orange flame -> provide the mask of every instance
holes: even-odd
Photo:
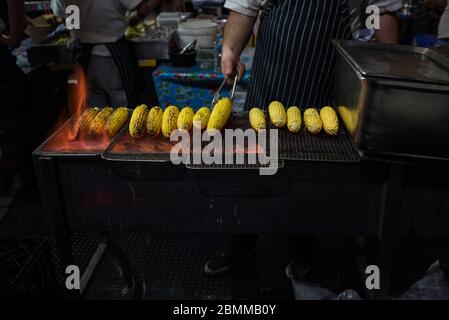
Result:
[[[73,73],[68,80],[68,111],[70,115],[74,115],[77,120],[87,108],[88,88],[87,80],[84,72],[81,66],[77,66]],[[76,138],[75,134],[72,129],[72,131],[69,135],[69,140],[73,140]]]
[[[88,83],[84,72],[81,66],[77,66],[72,74],[68,77],[68,102],[67,107],[63,110],[56,123],[53,132],[59,130],[48,143],[44,146],[43,150],[65,152],[69,153],[84,152],[98,152],[104,150],[110,142],[110,140],[105,134],[99,137],[92,137],[76,136],[74,129],[75,123],[87,108],[88,88]],[[72,117],[73,121],[71,121],[64,126],[67,120]]]

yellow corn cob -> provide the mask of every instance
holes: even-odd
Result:
[[[193,119],[195,114],[192,108],[188,107],[184,107],[179,114],[177,122],[177,126],[179,130],[183,130],[190,131],[192,128],[193,123]]]
[[[109,137],[113,138],[126,122],[128,119],[128,109],[125,107],[121,107],[116,109],[115,109],[111,116],[109,118],[106,124],[105,129],[106,133]]]
[[[260,131],[266,129],[266,121],[264,112],[261,109],[257,108],[252,108],[249,114],[250,123],[253,128],[257,131]]]
[[[332,107],[327,106],[323,108],[322,108],[320,112],[321,119],[323,124],[323,127],[326,133],[330,135],[337,135],[337,134],[339,130],[339,126],[338,117],[335,111]]]
[[[99,108],[94,107],[96,108],[89,108],[84,111],[75,124],[73,130],[74,136],[77,137],[81,134],[83,133],[87,133],[95,117],[98,113],[99,112]]]
[[[232,110],[232,101],[228,98],[223,98],[219,100],[212,111],[207,127],[207,131],[211,133],[218,130],[219,131],[225,126],[231,114]]]
[[[304,113],[304,123],[308,131],[312,133],[313,134],[317,134],[321,132],[322,128],[322,122],[319,114],[317,110],[313,108],[308,108]]]
[[[277,101],[274,101],[270,103],[269,108],[269,113],[271,121],[276,127],[280,128],[284,127],[287,121],[287,116],[285,108],[282,103]]]
[[[148,115],[147,122],[147,131],[150,136],[157,136],[160,134],[162,126],[163,110],[158,106],[154,106],[150,111]]]
[[[168,106],[165,110],[163,115],[162,126],[162,132],[165,137],[170,137],[171,133],[175,130],[177,129],[177,122],[179,115],[179,111],[177,107],[173,106]]]
[[[209,108],[205,107],[201,108],[196,112],[196,113],[193,119],[193,126],[195,126],[197,128],[202,130],[206,128],[210,117],[210,112]]]
[[[129,125],[129,133],[131,137],[135,138],[139,138],[143,136],[148,113],[148,107],[145,105],[141,105],[137,107],[136,107],[132,114],[131,119]]]
[[[95,136],[99,136],[103,134],[105,126],[109,118],[112,114],[113,112],[113,108],[107,107],[101,110],[96,116],[93,121],[89,129],[89,134]]]
[[[291,106],[287,111],[287,126],[290,132],[295,133],[299,132],[301,128],[302,122],[300,109],[295,106]]]
[[[341,117],[346,127],[351,134],[354,134],[356,130],[356,125],[357,121],[353,120],[355,119],[355,114],[347,107],[342,105],[338,107],[338,110]]]

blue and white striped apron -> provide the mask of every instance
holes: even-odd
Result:
[[[137,101],[138,99],[136,89],[136,58],[135,60],[132,44],[123,37],[114,43],[106,43],[104,44],[109,51],[119,71],[124,90],[126,94],[129,108],[137,105]],[[93,47],[98,44],[91,44],[83,43],[83,53],[82,64],[85,71],[87,72],[90,56],[91,56]]]
[[[245,106],[246,111],[256,106],[266,110],[269,103],[275,100],[281,101],[285,106],[312,107],[318,107],[332,104],[332,88],[335,59],[335,52],[331,39],[351,39],[348,0],[279,0],[269,4],[263,9],[258,35],[250,86]]]

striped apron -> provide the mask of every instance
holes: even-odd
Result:
[[[250,86],[245,106],[246,111],[256,106],[266,110],[269,103],[275,100],[281,101],[285,106],[314,107],[332,104],[332,88],[335,59],[335,52],[331,39],[351,39],[348,0],[273,0],[263,8],[258,35]]]
[[[133,106],[137,105],[137,96],[135,83],[136,83],[136,63],[131,46],[131,44],[123,37],[116,42],[104,44],[110,52],[111,56],[118,68],[122,82],[124,90],[126,94],[128,102],[128,106]],[[83,43],[83,53],[82,64],[85,71],[87,72],[89,61],[93,47],[98,44],[91,44]]]

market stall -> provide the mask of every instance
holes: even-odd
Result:
[[[210,16],[202,11],[161,13],[128,27],[121,40],[131,49],[132,67],[138,66],[135,77],[120,79],[138,91],[135,101],[125,89],[127,104],[89,105],[89,82],[94,83],[70,32],[48,9],[48,4],[32,3],[28,8],[45,10],[45,16],[35,17],[42,25],[31,32],[29,40],[18,51],[24,66],[32,69],[44,65],[54,72],[65,70],[75,71],[68,77],[67,104],[47,138],[33,153],[33,160],[48,229],[53,236],[59,266],[74,265],[74,255],[71,237],[76,232],[93,232],[103,235],[81,281],[81,289],[74,296],[82,295],[108,244],[108,234],[115,232],[176,233],[189,234],[337,236],[368,239],[353,253],[363,283],[367,264],[379,265],[381,272],[381,289],[364,293],[367,298],[386,298],[396,243],[399,237],[434,237],[449,238],[449,92],[449,56],[438,50],[407,45],[391,45],[329,38],[331,46],[318,49],[319,41],[302,57],[294,59],[316,62],[314,67],[284,63],[292,58],[278,53],[279,67],[266,67],[262,62],[279,30],[265,33],[265,52],[257,57],[259,70],[253,72],[257,26],[251,32],[250,41],[243,46],[240,61],[246,68],[245,72],[226,77],[221,69],[223,30],[227,17]],[[248,89],[252,85],[264,94],[269,90],[273,96],[285,86],[291,87],[290,93],[303,91],[312,96],[312,91],[323,97],[333,89],[331,105],[286,105],[280,97],[263,105],[247,105]],[[95,73],[96,79],[109,79],[114,72],[107,69],[103,74]],[[325,80],[325,68],[329,69],[333,83]],[[123,74],[124,65],[116,64],[118,72]],[[312,71],[294,78],[308,67]],[[370,240],[375,250],[365,250]],[[92,48],[103,46],[112,51],[107,45],[95,43]],[[256,77],[266,72],[270,79]],[[133,15],[126,12],[127,24]],[[274,70],[273,83],[268,70]],[[335,73],[330,71],[335,59]],[[283,28],[289,34],[292,26]]]

